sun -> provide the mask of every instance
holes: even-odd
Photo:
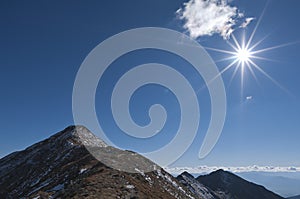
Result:
[[[228,45],[233,49],[231,50],[225,50],[207,47],[205,47],[206,49],[228,54],[229,56],[222,60],[220,61],[231,61],[227,66],[220,71],[219,75],[221,75],[225,72],[232,68],[235,68],[231,78],[231,80],[234,78],[238,71],[240,71],[241,77],[241,85],[243,88],[245,73],[250,72],[254,77],[257,80],[256,76],[254,71],[257,70],[262,73],[273,81],[275,81],[259,66],[255,63],[255,59],[267,59],[259,56],[258,57],[259,53],[260,53],[270,49],[266,49],[254,50],[260,43],[262,40],[252,45],[252,41],[254,33],[252,33],[250,37],[246,40],[245,32],[243,32],[243,33],[240,38],[242,39],[238,40],[234,34],[232,34],[230,40],[226,41]]]
[[[235,53],[237,54],[235,55],[237,60],[244,65],[247,61],[248,63],[251,57],[251,51],[248,49],[244,47],[240,49],[237,49],[239,50]]]
[[[231,78],[231,80],[234,78],[238,71],[240,71],[241,81],[241,90],[243,90],[244,81],[244,77],[247,72],[250,72],[257,82],[258,82],[255,71],[259,71],[261,73],[269,79],[278,86],[282,88],[282,86],[262,69],[262,68],[254,62],[258,59],[263,60],[269,60],[269,59],[259,56],[260,53],[280,47],[285,46],[287,44],[267,48],[254,50],[265,38],[261,39],[256,43],[252,44],[252,40],[255,33],[256,28],[252,33],[250,37],[246,40],[245,33],[241,35],[241,39],[239,41],[234,34],[231,35],[231,39],[226,41],[228,45],[233,49],[231,50],[225,50],[207,47],[204,47],[207,49],[227,54],[230,56],[220,61],[232,60],[225,68],[220,71],[219,75],[221,75],[232,67],[235,68]],[[213,81],[215,79],[215,78],[211,80]]]
[[[244,78],[247,72],[251,74],[258,83],[259,83],[255,73],[257,71],[261,73],[275,84],[284,91],[289,92],[268,74],[263,70],[263,68],[256,63],[257,60],[272,61],[273,60],[260,56],[261,53],[278,48],[284,47],[295,43],[295,42],[283,44],[266,48],[261,49],[257,48],[266,37],[264,37],[255,43],[252,43],[253,38],[258,24],[257,24],[254,30],[251,34],[249,38],[246,39],[245,30],[241,36],[239,41],[233,33],[230,38],[230,39],[226,41],[228,45],[233,49],[231,50],[226,50],[208,47],[204,47],[207,48],[205,49],[227,54],[229,55],[226,58],[219,61],[226,61],[231,60],[231,62],[221,70],[217,77],[213,78],[211,81],[215,80],[219,76],[230,69],[234,68],[231,78],[231,81],[235,77],[239,70],[240,71],[241,87],[241,92],[243,96]]]
[[[257,30],[259,26],[265,12],[266,6],[260,16],[254,28],[247,38],[246,35],[246,29],[244,29],[238,40],[233,33],[232,33],[225,42],[232,48],[229,50],[207,47],[203,47],[206,49],[229,55],[220,60],[216,60],[216,62],[225,61],[229,64],[222,69],[217,76],[211,79],[209,83],[213,81],[220,76],[225,72],[232,68],[234,69],[230,79],[229,86],[234,78],[240,71],[241,89],[241,96],[243,100],[244,81],[244,77],[250,73],[258,84],[261,85],[257,79],[256,72],[260,73],[270,80],[277,86],[285,92],[290,95],[290,92],[269,75],[268,73],[264,71],[262,65],[258,65],[258,60],[265,61],[273,61],[275,60],[260,56],[265,52],[279,48],[285,47],[299,43],[299,41],[285,43],[278,45],[272,46],[265,48],[259,48],[260,44],[271,34],[264,35],[266,36],[260,38],[254,43],[253,41]]]
[[[276,85],[284,91],[289,94],[291,93],[285,88],[281,85],[266,72],[263,69],[260,64],[260,67],[257,63],[258,60],[265,61],[274,61],[274,60],[267,58],[261,56],[262,53],[268,51],[280,48],[299,43],[299,41],[285,43],[278,45],[272,46],[265,48],[259,48],[260,44],[270,35],[268,34],[263,37],[259,38],[255,43],[253,41],[257,30],[262,20],[264,14],[266,10],[267,4],[266,5],[260,16],[257,21],[254,28],[247,38],[246,35],[246,29],[244,29],[238,40],[233,33],[231,34],[226,42],[231,48],[231,50],[219,49],[217,48],[205,47],[205,49],[227,54],[229,56],[219,61],[229,61],[229,64],[222,69],[218,75],[210,81],[214,81],[217,77],[222,75],[225,72],[232,68],[234,68],[230,81],[231,82],[238,72],[240,72],[241,88],[241,96],[243,97],[244,80],[244,76],[250,73],[254,78],[258,84],[260,84],[256,76],[256,71],[262,74],[270,80]]]

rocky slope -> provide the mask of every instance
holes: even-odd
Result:
[[[41,142],[33,145],[23,151],[13,153],[5,157],[0,160],[0,198],[84,198],[188,198],[193,198],[193,194],[189,190],[185,188],[172,176],[149,160],[133,152],[128,151],[124,151],[108,146],[102,141],[98,139],[87,129],[81,126],[71,126]],[[88,146],[99,153],[104,162],[115,162],[115,164],[126,164],[126,161],[135,161],[135,165],[136,173],[132,173],[124,172],[108,167],[103,163],[94,158],[87,150],[85,146]],[[146,173],[141,169],[147,167],[154,167],[154,171]]]
[[[219,170],[206,175],[197,177],[196,180],[200,183],[209,188],[219,197],[216,198],[233,199],[231,198],[244,199],[283,199],[282,197],[266,189],[262,186],[249,182],[239,177],[232,173],[223,170]]]
[[[232,173],[221,170],[219,170],[206,175],[195,178],[190,174],[184,171],[181,175],[180,174],[177,178],[181,184],[187,188],[195,195],[200,198],[211,199],[283,199],[283,198],[266,189],[262,186],[249,182],[239,177]]]
[[[187,172],[184,172],[178,176],[177,177],[177,178],[181,184],[182,184],[186,187],[195,195],[200,198],[211,199],[215,199],[219,197],[211,190],[207,187],[206,187],[195,179],[192,175]]]
[[[211,174],[195,178],[187,172],[185,172],[175,178],[151,161],[140,155],[131,151],[122,150],[109,146],[101,140],[96,137],[86,128],[82,126],[71,126],[41,142],[35,144],[22,151],[13,153],[1,159],[0,160],[0,198],[98,198],[155,198],[171,199],[176,198],[183,199],[187,198],[204,199],[281,199],[283,198],[269,191],[263,187],[247,181],[231,173],[220,170],[211,173]]]

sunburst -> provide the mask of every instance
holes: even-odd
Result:
[[[249,62],[250,58],[251,58],[251,54],[252,54],[250,50],[249,52],[249,49],[242,47],[241,49],[237,49],[239,50],[237,51],[235,56],[236,58],[236,60],[237,58],[242,65],[243,65],[248,62]]]
[[[244,82],[244,76],[247,70],[249,71],[258,83],[258,80],[255,73],[257,71],[261,73],[279,87],[285,91],[289,92],[282,86],[266,72],[256,63],[258,59],[263,60],[272,61],[274,60],[260,56],[261,53],[283,47],[293,44],[298,43],[298,41],[296,42],[287,43],[279,45],[266,48],[260,48],[262,49],[257,48],[268,36],[268,35],[264,37],[255,43],[252,42],[258,27],[264,14],[265,10],[264,9],[253,30],[249,38],[246,39],[245,30],[243,33],[240,40],[237,39],[233,33],[230,38],[230,39],[225,42],[230,46],[232,50],[227,50],[208,47],[204,47],[207,49],[230,55],[226,58],[219,61],[225,61],[232,60],[219,74],[219,76],[230,69],[230,68],[235,67],[230,81],[232,81],[236,75],[240,70],[241,80],[241,89],[243,92]],[[216,78],[216,76],[212,81]]]

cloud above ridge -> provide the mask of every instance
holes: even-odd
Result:
[[[178,175],[179,174],[185,171],[192,173],[204,174],[208,173],[221,169],[235,173],[250,172],[300,172],[300,167],[295,167],[291,166],[287,167],[269,166],[260,166],[252,165],[254,166],[238,167],[225,167],[211,166],[207,166],[187,167],[183,167],[163,168],[170,173]]]
[[[197,38],[203,36],[210,36],[214,34],[220,34],[224,39],[228,39],[234,30],[235,25],[238,23],[238,20],[244,17],[244,13],[239,12],[238,8],[233,6],[228,5],[225,0],[191,0],[186,3],[179,9],[176,13],[180,19],[184,21],[183,27],[187,30],[192,38]],[[243,28],[247,26],[254,18],[247,18],[241,26]]]

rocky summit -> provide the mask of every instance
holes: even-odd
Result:
[[[200,176],[196,178],[187,172],[184,172],[176,178],[154,163],[150,160],[132,151],[121,150],[108,145],[83,126],[70,126],[47,139],[33,145],[22,151],[15,152],[1,159],[0,160],[0,198],[6,199],[25,198],[102,198],[106,199],[115,198],[129,199],[138,198],[187,199],[277,199],[282,199],[282,198],[261,186],[247,181],[229,172],[219,170],[207,175]]]
[[[5,157],[0,160],[0,198],[194,198],[189,190],[181,186],[179,182],[172,176],[146,158],[130,151],[124,151],[108,146],[101,140],[97,138],[86,128],[82,126],[71,126],[45,140],[33,145],[22,151],[13,153]],[[135,173],[125,172],[109,167],[90,154],[86,147],[87,145],[102,154],[101,158],[105,157],[120,160],[115,164],[126,164],[126,161],[135,161]],[[145,172],[138,168],[143,168],[146,165],[157,166],[152,172]]]

